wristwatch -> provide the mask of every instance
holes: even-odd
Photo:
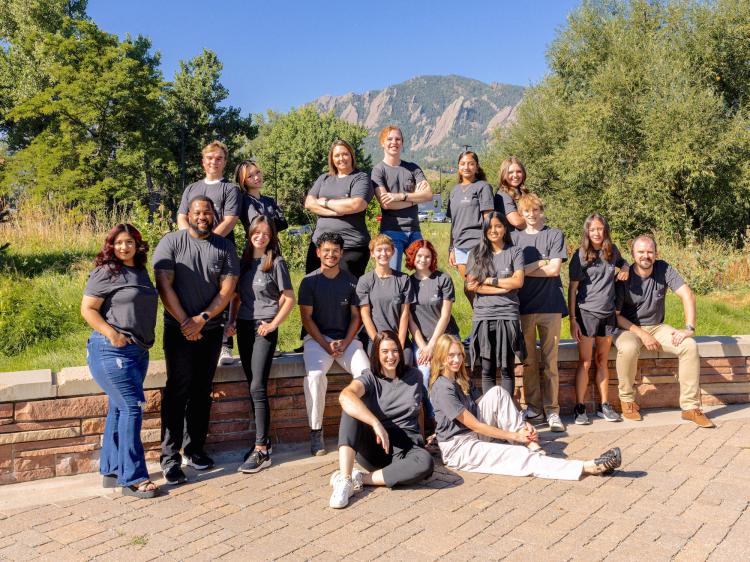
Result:
[[[498,282],[498,278],[497,277],[493,277],[491,280],[492,282],[492,286],[497,286]]]
[[[407,195],[409,194],[405,193],[403,195],[403,199],[402,199],[405,203],[407,200]]]
[[[200,313],[201,318],[206,322],[210,321],[210,317],[208,313],[204,311]]]
[[[695,330],[695,326],[691,324],[687,323],[686,322],[685,328],[686,330],[694,332]]]

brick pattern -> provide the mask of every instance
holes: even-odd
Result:
[[[106,395],[99,395],[5,403],[0,403],[0,484],[5,484],[98,470],[98,457],[107,409]],[[215,448],[246,447],[254,438],[252,407],[247,384],[243,382],[217,382],[214,387],[208,442]],[[276,444],[307,441],[309,434],[301,377],[270,378],[268,388],[271,410],[271,438]],[[750,402],[750,357],[702,358],[701,365],[703,404],[710,405]],[[641,359],[636,384],[638,402],[645,408],[678,407],[677,359]],[[148,461],[159,458],[161,390],[147,390],[142,437]],[[340,411],[336,395],[351,380],[348,374],[329,374],[324,423],[327,435],[336,435]],[[574,404],[575,362],[563,361],[559,363],[560,381],[560,402],[563,413],[570,413]],[[619,408],[614,362],[610,361],[610,401]],[[592,370],[586,402],[591,411],[599,400]],[[517,398],[522,401],[522,369],[520,365],[516,370]],[[476,385],[482,386],[476,372]]]

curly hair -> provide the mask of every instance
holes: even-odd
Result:
[[[128,223],[121,223],[114,226],[107,235],[101,250],[96,256],[94,262],[94,266],[107,266],[113,275],[119,275],[124,264],[120,259],[116,257],[114,249],[114,244],[118,235],[124,232],[133,238],[136,244],[136,252],[134,258],[135,267],[140,269],[144,268],[147,261],[148,243],[144,241],[140,232],[132,225]]]
[[[411,243],[405,251],[406,260],[405,262],[407,269],[416,270],[415,259],[418,251],[424,248],[431,252],[431,260],[429,270],[432,272],[436,271],[437,267],[437,254],[433,244],[426,240],[420,239]]]

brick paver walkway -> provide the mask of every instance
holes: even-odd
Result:
[[[337,462],[333,453],[319,459],[305,458],[301,452],[274,455],[274,467],[249,477],[235,472],[237,455],[212,473],[173,489],[157,500],[143,501],[112,494],[59,501],[44,493],[33,501],[52,503],[11,509],[1,507],[4,488],[0,487],[0,559],[17,560],[243,560],[279,559],[288,560],[471,560],[621,560],[651,562],[663,560],[748,560],[750,554],[750,416],[722,421],[715,431],[677,423],[680,415],[670,412],[672,424],[650,427],[631,423],[613,424],[595,423],[596,429],[560,437],[547,447],[549,453],[587,459],[615,444],[623,448],[624,467],[615,477],[568,482],[453,473],[441,466],[427,483],[410,489],[365,489],[345,510],[328,509],[329,477]]]

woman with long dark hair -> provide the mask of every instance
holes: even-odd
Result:
[[[464,347],[457,338],[446,334],[438,340],[432,362],[430,386],[430,396],[436,412],[438,443],[443,461],[447,467],[463,471],[518,476],[532,476],[551,479],[577,480],[583,475],[608,475],[621,465],[621,452],[619,448],[611,448],[595,459],[584,461],[547,457],[538,442],[538,435],[533,425],[524,421],[512,398],[503,388],[494,387],[480,398],[475,393],[465,367]]]
[[[368,204],[374,195],[373,187],[367,174],[358,170],[354,148],[345,140],[336,140],[331,145],[328,155],[328,171],[320,176],[315,182],[305,200],[305,209],[319,216],[308,251],[306,262],[306,273],[310,273],[320,267],[320,261],[316,252],[316,242],[324,232],[338,232],[344,240],[344,251],[339,266],[359,279],[365,271],[369,256],[368,245],[370,237],[366,224],[365,215]]]
[[[105,487],[122,486],[122,494],[145,499],[154,497],[158,490],[155,484],[149,479],[142,442],[140,437],[145,399],[143,385],[149,362],[149,349],[154,343],[158,295],[146,269],[148,246],[137,229],[129,224],[118,224],[108,233],[102,249],[97,255],[81,303],[81,314],[93,330],[87,344],[87,362],[93,378],[108,396],[108,411],[100,456],[100,469]]]
[[[496,384],[496,372],[499,367],[501,374],[501,385],[512,398],[515,384],[514,368],[517,361],[522,363],[526,356],[526,350],[520,324],[518,291],[524,283],[524,258],[520,248],[512,245],[509,224],[505,216],[493,210],[484,221],[482,241],[471,251],[467,265],[466,290],[475,293],[470,347],[471,366],[480,363],[482,375],[482,389],[485,393]]]
[[[458,183],[452,190],[449,197],[446,214],[451,218],[451,224],[449,250],[449,262],[451,266],[457,267],[462,277],[466,275],[466,265],[470,251],[479,244],[482,236],[482,222],[494,208],[492,189],[486,179],[485,173],[479,164],[478,155],[472,151],[465,151],[460,154],[458,160]],[[472,295],[467,293],[467,298],[472,301]]]
[[[393,331],[388,330],[378,333],[374,339],[370,360],[371,368],[355,379],[341,392],[339,399],[342,409],[339,432],[339,470],[335,471],[330,480],[333,490],[329,504],[333,509],[346,507],[351,496],[364,485],[393,487],[400,484],[406,485],[418,482],[430,476],[433,470],[432,456],[424,449],[418,421],[422,396],[422,382],[419,370],[405,366],[403,350],[397,336]],[[354,468],[354,458],[368,472],[362,472]]]
[[[259,215],[265,215],[273,221],[277,233],[289,228],[282,210],[275,199],[262,193],[264,174],[255,160],[244,160],[235,168],[234,179],[239,188],[242,195],[242,201],[240,219],[246,232],[254,218]]]
[[[278,239],[273,220],[264,215],[256,215],[250,224],[247,234],[248,243],[242,256],[240,275],[235,295],[230,305],[229,320],[225,328],[225,334],[229,336],[237,334],[240,357],[252,397],[256,431],[255,446],[247,454],[243,463],[238,470],[244,473],[255,473],[271,465],[271,448],[269,435],[270,415],[267,387],[273,357],[278,340],[278,328],[290,313],[295,304],[295,298],[286,262],[280,255]]]
[[[590,424],[584,403],[588,386],[594,343],[596,348],[596,383],[602,402],[595,414],[611,422],[621,421],[621,417],[608,402],[609,379],[608,358],[612,340],[617,328],[615,309],[615,280],[628,280],[629,266],[611,239],[609,226],[605,218],[597,213],[592,213],[585,219],[580,248],[573,254],[569,266],[568,308],[571,336],[578,341],[579,360],[576,372],[576,405],[574,411],[574,423],[581,425]]]
[[[495,210],[502,214],[515,229],[523,230],[526,225],[524,220],[518,211],[517,206],[517,202],[522,195],[529,193],[528,189],[525,185],[526,175],[526,171],[521,161],[516,156],[511,156],[502,161],[498,176],[498,188],[495,196],[494,203]]]

